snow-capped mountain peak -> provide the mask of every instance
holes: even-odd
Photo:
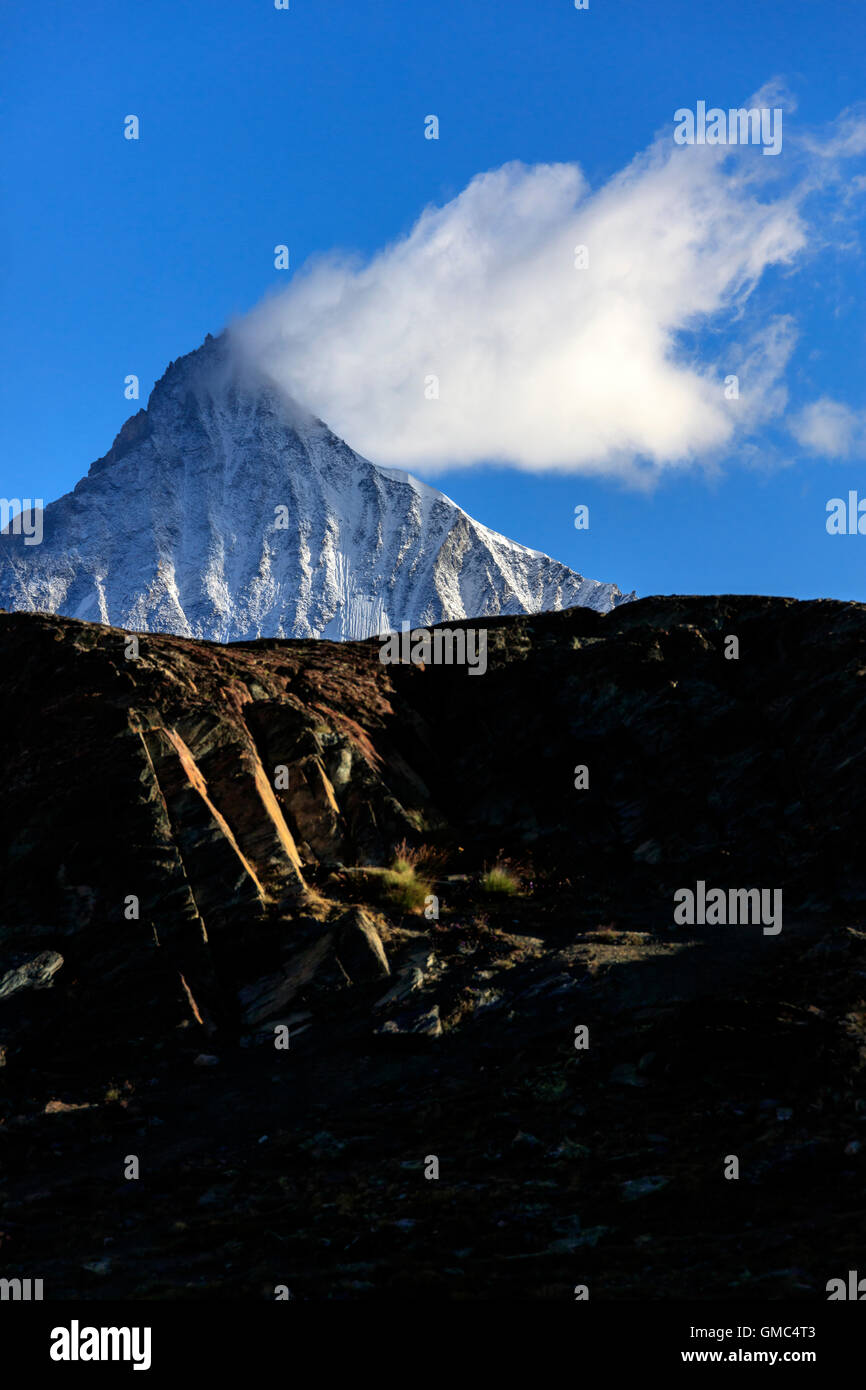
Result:
[[[276,636],[357,639],[400,626],[585,605],[604,612],[626,599],[615,585],[588,580],[547,556],[517,544],[476,522],[444,494],[399,469],[379,467],[355,453],[322,422],[237,362],[227,336],[208,337],[199,349],[172,363],[152,391],[147,407],[127,420],[107,454],[95,462],[73,490],[44,509],[42,544],[29,546],[9,529],[0,539],[0,607],[47,611],[142,631],[160,631],[224,641]]]

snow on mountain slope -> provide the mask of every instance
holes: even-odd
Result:
[[[261,637],[363,638],[409,621],[414,627],[459,618],[588,606],[604,612],[626,599],[615,585],[588,580],[546,556],[519,545],[475,522],[445,495],[398,469],[378,467],[355,453],[320,421],[236,364],[224,335],[171,364],[151,394],[147,408],[125,422],[111,449],[72,490],[45,509],[43,543],[33,546],[8,531],[0,537],[0,607],[48,611],[121,627],[228,641]]]

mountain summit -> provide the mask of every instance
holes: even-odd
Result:
[[[0,607],[50,612],[131,629],[226,641],[266,637],[364,638],[409,621],[412,627],[459,619],[587,606],[604,613],[628,599],[615,585],[588,580],[547,556],[518,544],[476,522],[444,494],[398,469],[380,467],[361,457],[317,419],[237,361],[226,336],[208,337],[200,348],[170,364],[144,408],[126,422],[108,452],[72,490],[44,510],[42,544],[26,545],[24,535],[0,535]]]

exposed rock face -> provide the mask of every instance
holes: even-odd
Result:
[[[407,621],[414,625],[466,617],[561,609],[578,603],[604,612],[625,599],[616,585],[587,580],[561,563],[509,540],[476,522],[440,492],[400,470],[376,467],[353,451],[321,422],[236,365],[224,336],[171,364],[143,409],[126,422],[109,451],[69,493],[44,509],[44,538],[38,546],[11,532],[0,535],[0,606],[27,611],[45,611],[137,629],[227,641],[265,636],[363,638]]]
[[[390,974],[389,963],[376,925],[368,913],[359,907],[353,907],[345,916],[341,925],[336,947],[340,965],[349,980],[359,982],[375,981]]]
[[[78,1273],[100,1255],[93,1229],[137,1251],[112,1277],[112,1293],[170,1297],[205,1265],[208,1292],[258,1297],[289,1275],[304,1296],[440,1295],[570,1297],[576,1255],[601,1296],[819,1296],[825,1279],[854,1266],[862,1171],[866,867],[863,857],[866,607],[856,604],[731,597],[640,600],[603,615],[584,609],[488,622],[488,672],[471,678],[465,668],[382,665],[377,642],[259,641],[229,647],[146,633],[130,658],[127,633],[50,615],[0,614],[0,720],[6,793],[0,811],[0,1051],[9,1098],[0,1103],[0,1152],[11,1160],[11,1216],[26,1201],[33,1234],[17,1236],[20,1271],[49,1269],[54,1297],[81,1295]],[[674,893],[696,885],[783,890],[784,928],[776,937],[754,925],[673,927]],[[426,849],[434,913],[397,905],[386,871],[401,840]],[[116,1185],[136,1124],[155,1178],[117,1227]],[[502,856],[515,862],[518,893],[487,893],[481,871]],[[62,1191],[37,1151],[45,1154],[66,1124]],[[718,1155],[739,1153],[744,1180],[724,1184]],[[202,1208],[180,1250],[163,1234]],[[419,1175],[429,1153],[442,1159],[443,1182]],[[70,1254],[49,1244],[62,1208]],[[576,1051],[575,1027],[587,1025],[590,1048]],[[292,1040],[284,1058],[273,1041],[280,1026]],[[271,1244],[287,1222],[292,1250]],[[739,638],[739,660],[724,656],[729,635]]]
[[[22,990],[31,988],[38,989],[50,987],[54,976],[63,964],[63,958],[58,952],[46,951],[27,959],[20,965],[7,971],[0,980],[0,1000],[7,999]]]
[[[22,615],[0,617],[7,789],[4,834],[10,860],[0,891],[2,932],[10,946],[30,950],[34,941],[71,957],[96,1028],[105,1003],[126,988],[158,1018],[175,996],[178,973],[198,1017],[239,1027],[284,1008],[336,952],[368,978],[380,949],[372,926],[337,927],[321,874],[339,864],[386,865],[397,841],[420,833],[472,844],[475,860],[494,855],[501,841],[584,878],[600,912],[660,924],[670,920],[672,894],[688,883],[782,886],[790,905],[861,901],[864,894],[861,672],[866,668],[864,611],[856,605],[739,599],[645,600],[603,617],[584,610],[490,624],[487,674],[474,680],[460,667],[384,666],[378,644],[260,643],[220,647],[161,636],[142,636],[138,658],[127,659],[127,634],[58,618]],[[740,638],[740,660],[725,660],[723,639],[731,632]],[[587,766],[590,787],[576,791],[574,769]]]

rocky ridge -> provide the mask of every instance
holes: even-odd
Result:
[[[825,1280],[855,1266],[863,1136],[864,993],[863,740],[866,610],[858,604],[724,597],[644,600],[602,615],[584,609],[488,622],[488,673],[475,679],[458,667],[382,666],[376,643],[250,641],[226,647],[168,636],[131,634],[54,616],[1,614],[5,869],[0,886],[0,1030],[6,1095],[0,1104],[4,1270],[45,1271],[53,1296],[268,1297],[284,1281],[297,1297],[569,1297],[582,1279],[601,1297],[821,1297]],[[673,927],[673,893],[696,882],[782,888],[786,923],[778,938],[754,928]],[[389,895],[385,873],[404,843],[416,847],[439,917]],[[517,891],[490,893],[484,868],[510,865]],[[147,1181],[123,1183],[121,1158],[140,1152]],[[743,1180],[724,1183],[722,1159],[739,1154]],[[442,1164],[439,1182],[423,1177],[430,1154]],[[724,659],[728,635],[739,636],[739,661]],[[575,788],[576,767],[589,768],[589,787]],[[574,1047],[579,1025],[589,1028],[589,1048]]]

